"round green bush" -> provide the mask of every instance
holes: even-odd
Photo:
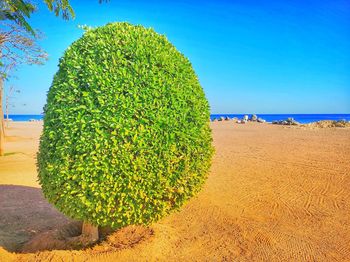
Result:
[[[212,154],[212,138],[209,123],[209,105],[190,62],[163,36],[150,29],[125,23],[112,23],[95,29],[88,29],[81,38],[72,44],[65,52],[59,63],[59,69],[54,78],[47,97],[47,103],[44,109],[44,126],[38,156],[38,170],[39,180],[45,197],[61,211],[68,216],[97,225],[116,228],[131,224],[147,224],[160,218],[179,207],[192,196],[199,191],[208,173]]]

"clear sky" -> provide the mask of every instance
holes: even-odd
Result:
[[[30,20],[34,27],[42,31],[47,36],[40,43],[50,56],[50,60],[43,66],[21,66],[16,73],[18,79],[8,82],[22,91],[13,101],[15,105],[11,112],[17,114],[34,114],[41,113],[46,100],[46,95],[57,67],[58,60],[68,46],[82,35],[82,30],[77,25],[101,26],[109,22],[123,21],[155,28],[158,33],[165,34],[172,43],[186,56],[190,59],[204,89],[211,106],[211,113],[350,113],[350,3],[346,0],[322,1],[318,0],[252,1],[221,1],[189,1],[135,0],[131,1],[113,0],[106,4],[98,4],[98,0],[72,0],[71,3],[76,13],[76,20],[67,21],[57,18],[41,4],[39,10]]]

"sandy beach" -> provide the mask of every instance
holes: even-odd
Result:
[[[319,128],[291,127],[256,123],[238,124],[228,121],[211,123],[216,153],[213,158],[211,172],[204,187],[197,197],[190,200],[181,210],[152,225],[148,228],[130,227],[114,233],[109,239],[108,245],[103,243],[87,250],[67,251],[47,251],[23,254],[19,253],[25,243],[42,232],[59,228],[72,221],[56,211],[43,197],[36,176],[35,158],[42,126],[42,122],[13,122],[8,129],[5,147],[6,156],[0,158],[0,261],[263,261],[350,261],[350,128]]]

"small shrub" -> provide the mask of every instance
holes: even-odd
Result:
[[[147,224],[160,218],[179,207],[192,196],[199,191],[208,173],[212,152],[212,139],[209,124],[209,105],[190,62],[163,36],[150,29],[125,23],[113,23],[94,29],[88,29],[81,38],[72,44],[65,52],[59,63],[59,69],[54,78],[47,97],[47,103],[44,109],[44,127],[38,155],[38,168],[39,180],[46,198],[65,214],[73,218],[90,222],[95,225],[117,228],[131,224]]]

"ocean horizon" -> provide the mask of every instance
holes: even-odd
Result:
[[[350,114],[255,114],[259,117],[267,121],[267,122],[271,122],[277,120],[284,120],[290,117],[294,118],[297,121],[304,124],[324,120],[343,120],[350,121]],[[29,121],[33,119],[36,120],[43,120],[43,114],[12,114],[8,117],[16,122],[23,121]],[[236,117],[240,119],[246,114],[210,114],[211,120],[222,117],[229,117],[231,118]],[[247,114],[247,115],[251,116],[253,114]],[[5,118],[6,120],[6,115]]]
[[[298,122],[304,124],[320,121],[325,120],[343,120],[350,121],[350,114],[255,114],[259,117],[269,122],[284,120],[291,117],[292,118]],[[229,117],[231,118],[236,117],[240,119],[242,119],[244,115],[248,115],[249,117],[253,114],[211,114],[210,118],[212,120],[216,118],[223,117]]]

